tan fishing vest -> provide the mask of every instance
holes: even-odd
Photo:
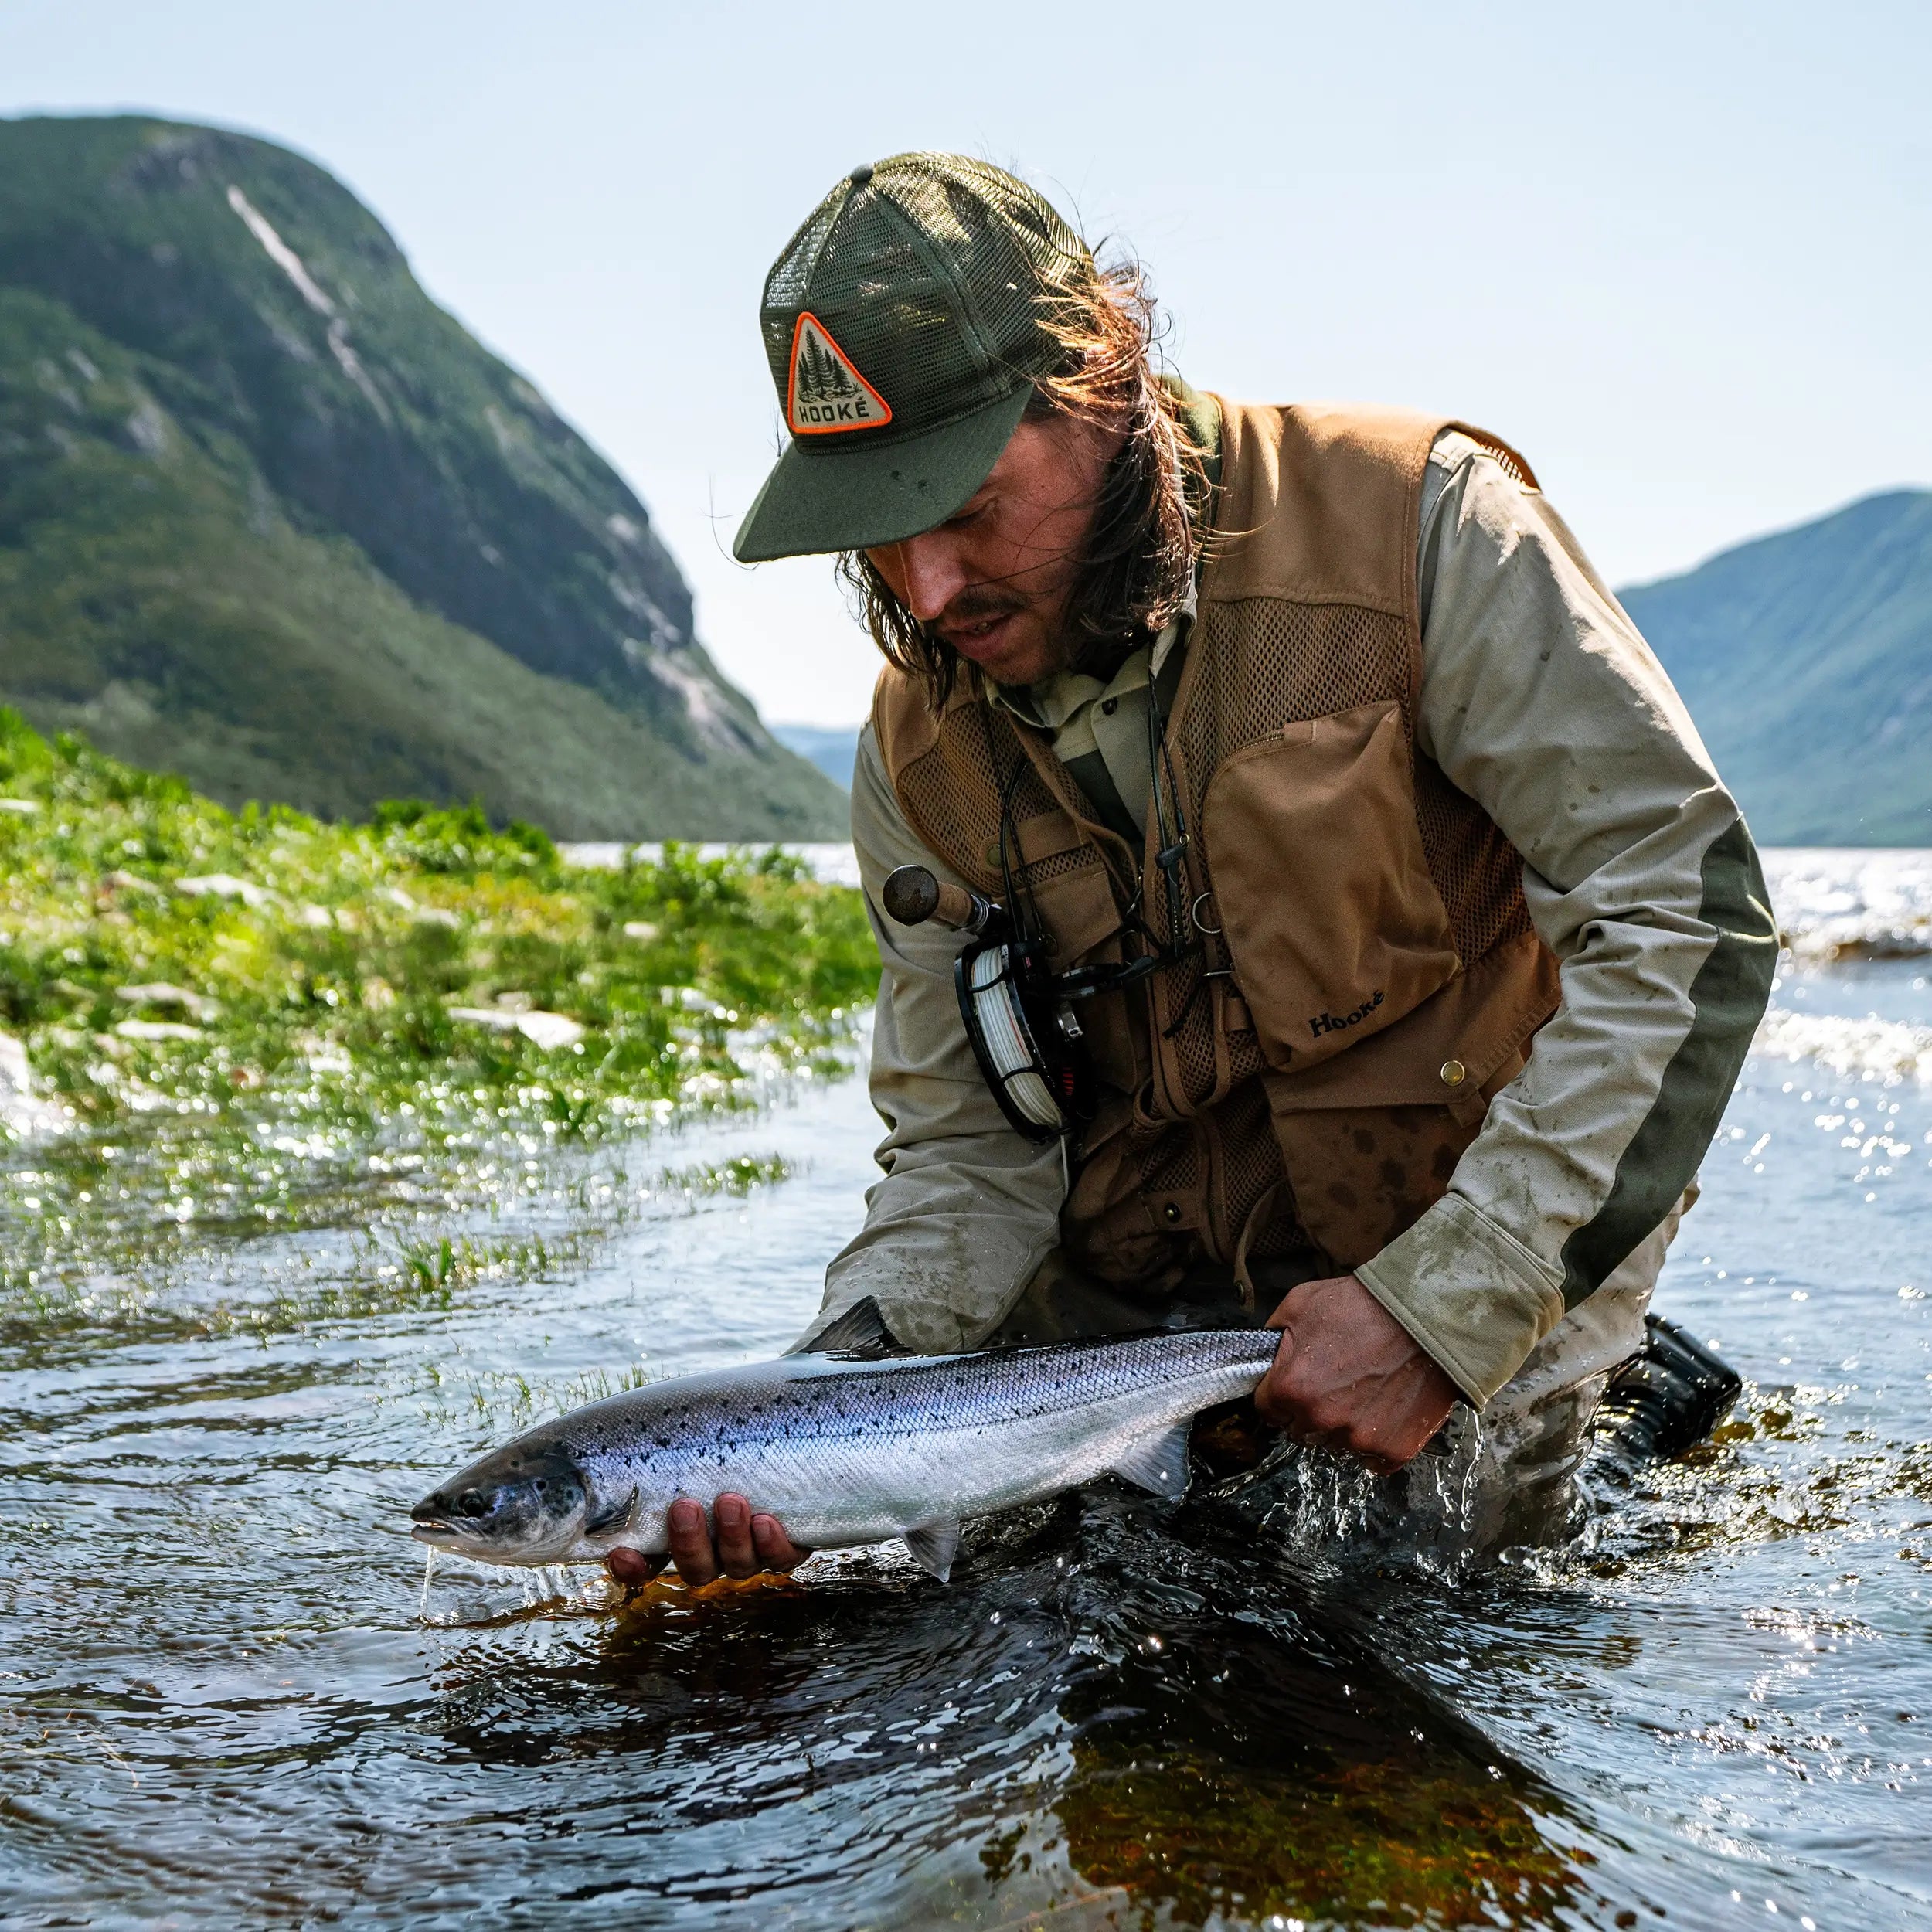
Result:
[[[1556,1006],[1556,964],[1529,926],[1516,852],[1476,802],[1453,787],[1414,743],[1421,658],[1417,571],[1420,493],[1430,446],[1444,428],[1462,427],[1531,488],[1535,478],[1508,446],[1465,426],[1392,410],[1221,405],[1220,479],[1200,597],[1166,736],[1186,827],[1185,916],[1201,943],[1192,956],[1131,988],[1079,1005],[1102,1092],[1097,1116],[1079,1138],[1062,1237],[1073,1257],[1106,1281],[1167,1286],[1203,1260],[1229,1266],[1252,1298],[1253,1264],[1296,1256],[1329,1273],[1365,1263],[1440,1196],[1494,1095],[1522,1067],[1529,1039]],[[886,768],[907,820],[926,846],[984,893],[1000,896],[1001,797],[1010,791],[1019,872],[1051,937],[1056,968],[1133,957],[1121,928],[1134,899],[1158,943],[1172,940],[1151,828],[1138,851],[1104,827],[1043,736],[962,687],[935,716],[914,682],[889,668],[879,682],[872,715]]]

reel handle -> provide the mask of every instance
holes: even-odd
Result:
[[[897,868],[886,878],[881,893],[886,911],[898,923],[909,927],[930,923],[978,937],[1005,920],[999,906],[960,886],[941,883],[927,867],[913,863]]]

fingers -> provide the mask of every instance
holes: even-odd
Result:
[[[1303,1446],[1352,1455],[1376,1474],[1389,1475],[1406,1465],[1437,1432],[1452,1410],[1455,1391],[1438,1371],[1416,1376],[1411,1386],[1383,1386],[1366,1398],[1352,1389],[1307,1394],[1290,1384],[1257,1393],[1257,1410]]]
[[[718,1560],[725,1574],[736,1580],[748,1579],[764,1566],[754,1548],[751,1526],[751,1512],[748,1501],[741,1495],[725,1493],[716,1498],[712,1515]]]
[[[652,1581],[665,1566],[666,1558],[649,1556],[634,1549],[620,1547],[610,1552],[605,1560],[605,1568],[614,1580],[626,1588],[638,1588]]]
[[[792,1543],[777,1518],[767,1513],[753,1514],[747,1498],[729,1492],[717,1497],[708,1522],[703,1506],[692,1498],[680,1499],[672,1505],[667,1519],[670,1558],[685,1583],[700,1587],[723,1575],[737,1580],[746,1580],[765,1570],[791,1571],[811,1554],[808,1549]]]
[[[683,1580],[692,1586],[701,1586],[715,1580],[720,1572],[704,1509],[695,1501],[687,1498],[673,1502],[668,1514],[668,1538],[670,1556]]]
[[[774,1571],[787,1572],[794,1569],[811,1553],[808,1549],[793,1544],[775,1517],[767,1514],[757,1514],[750,1519],[753,1543],[763,1566]]]

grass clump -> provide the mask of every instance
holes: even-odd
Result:
[[[35,1151],[46,1172],[7,1177],[71,1217],[83,1199],[206,1228],[321,1219],[373,1173],[411,1177],[454,1151],[513,1148],[526,1154],[750,1093],[757,1077],[839,1064],[877,965],[858,893],[820,883],[781,850],[703,860],[689,846],[610,872],[566,867],[544,833],[524,824],[493,826],[481,811],[393,803],[364,825],[325,823],[282,806],[226,811],[175,779],[134,769],[68,736],[48,740],[0,710],[0,1028],[25,1043],[41,1108],[70,1130]]]

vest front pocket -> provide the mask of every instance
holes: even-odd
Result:
[[[1215,774],[1206,791],[1202,831],[1216,907],[1239,985],[1252,1012],[1262,1053],[1273,1066],[1303,1068],[1326,1059],[1406,1015],[1453,978],[1459,965],[1447,913],[1428,869],[1416,818],[1410,753],[1397,702],[1390,699],[1292,724],[1234,754]]]

